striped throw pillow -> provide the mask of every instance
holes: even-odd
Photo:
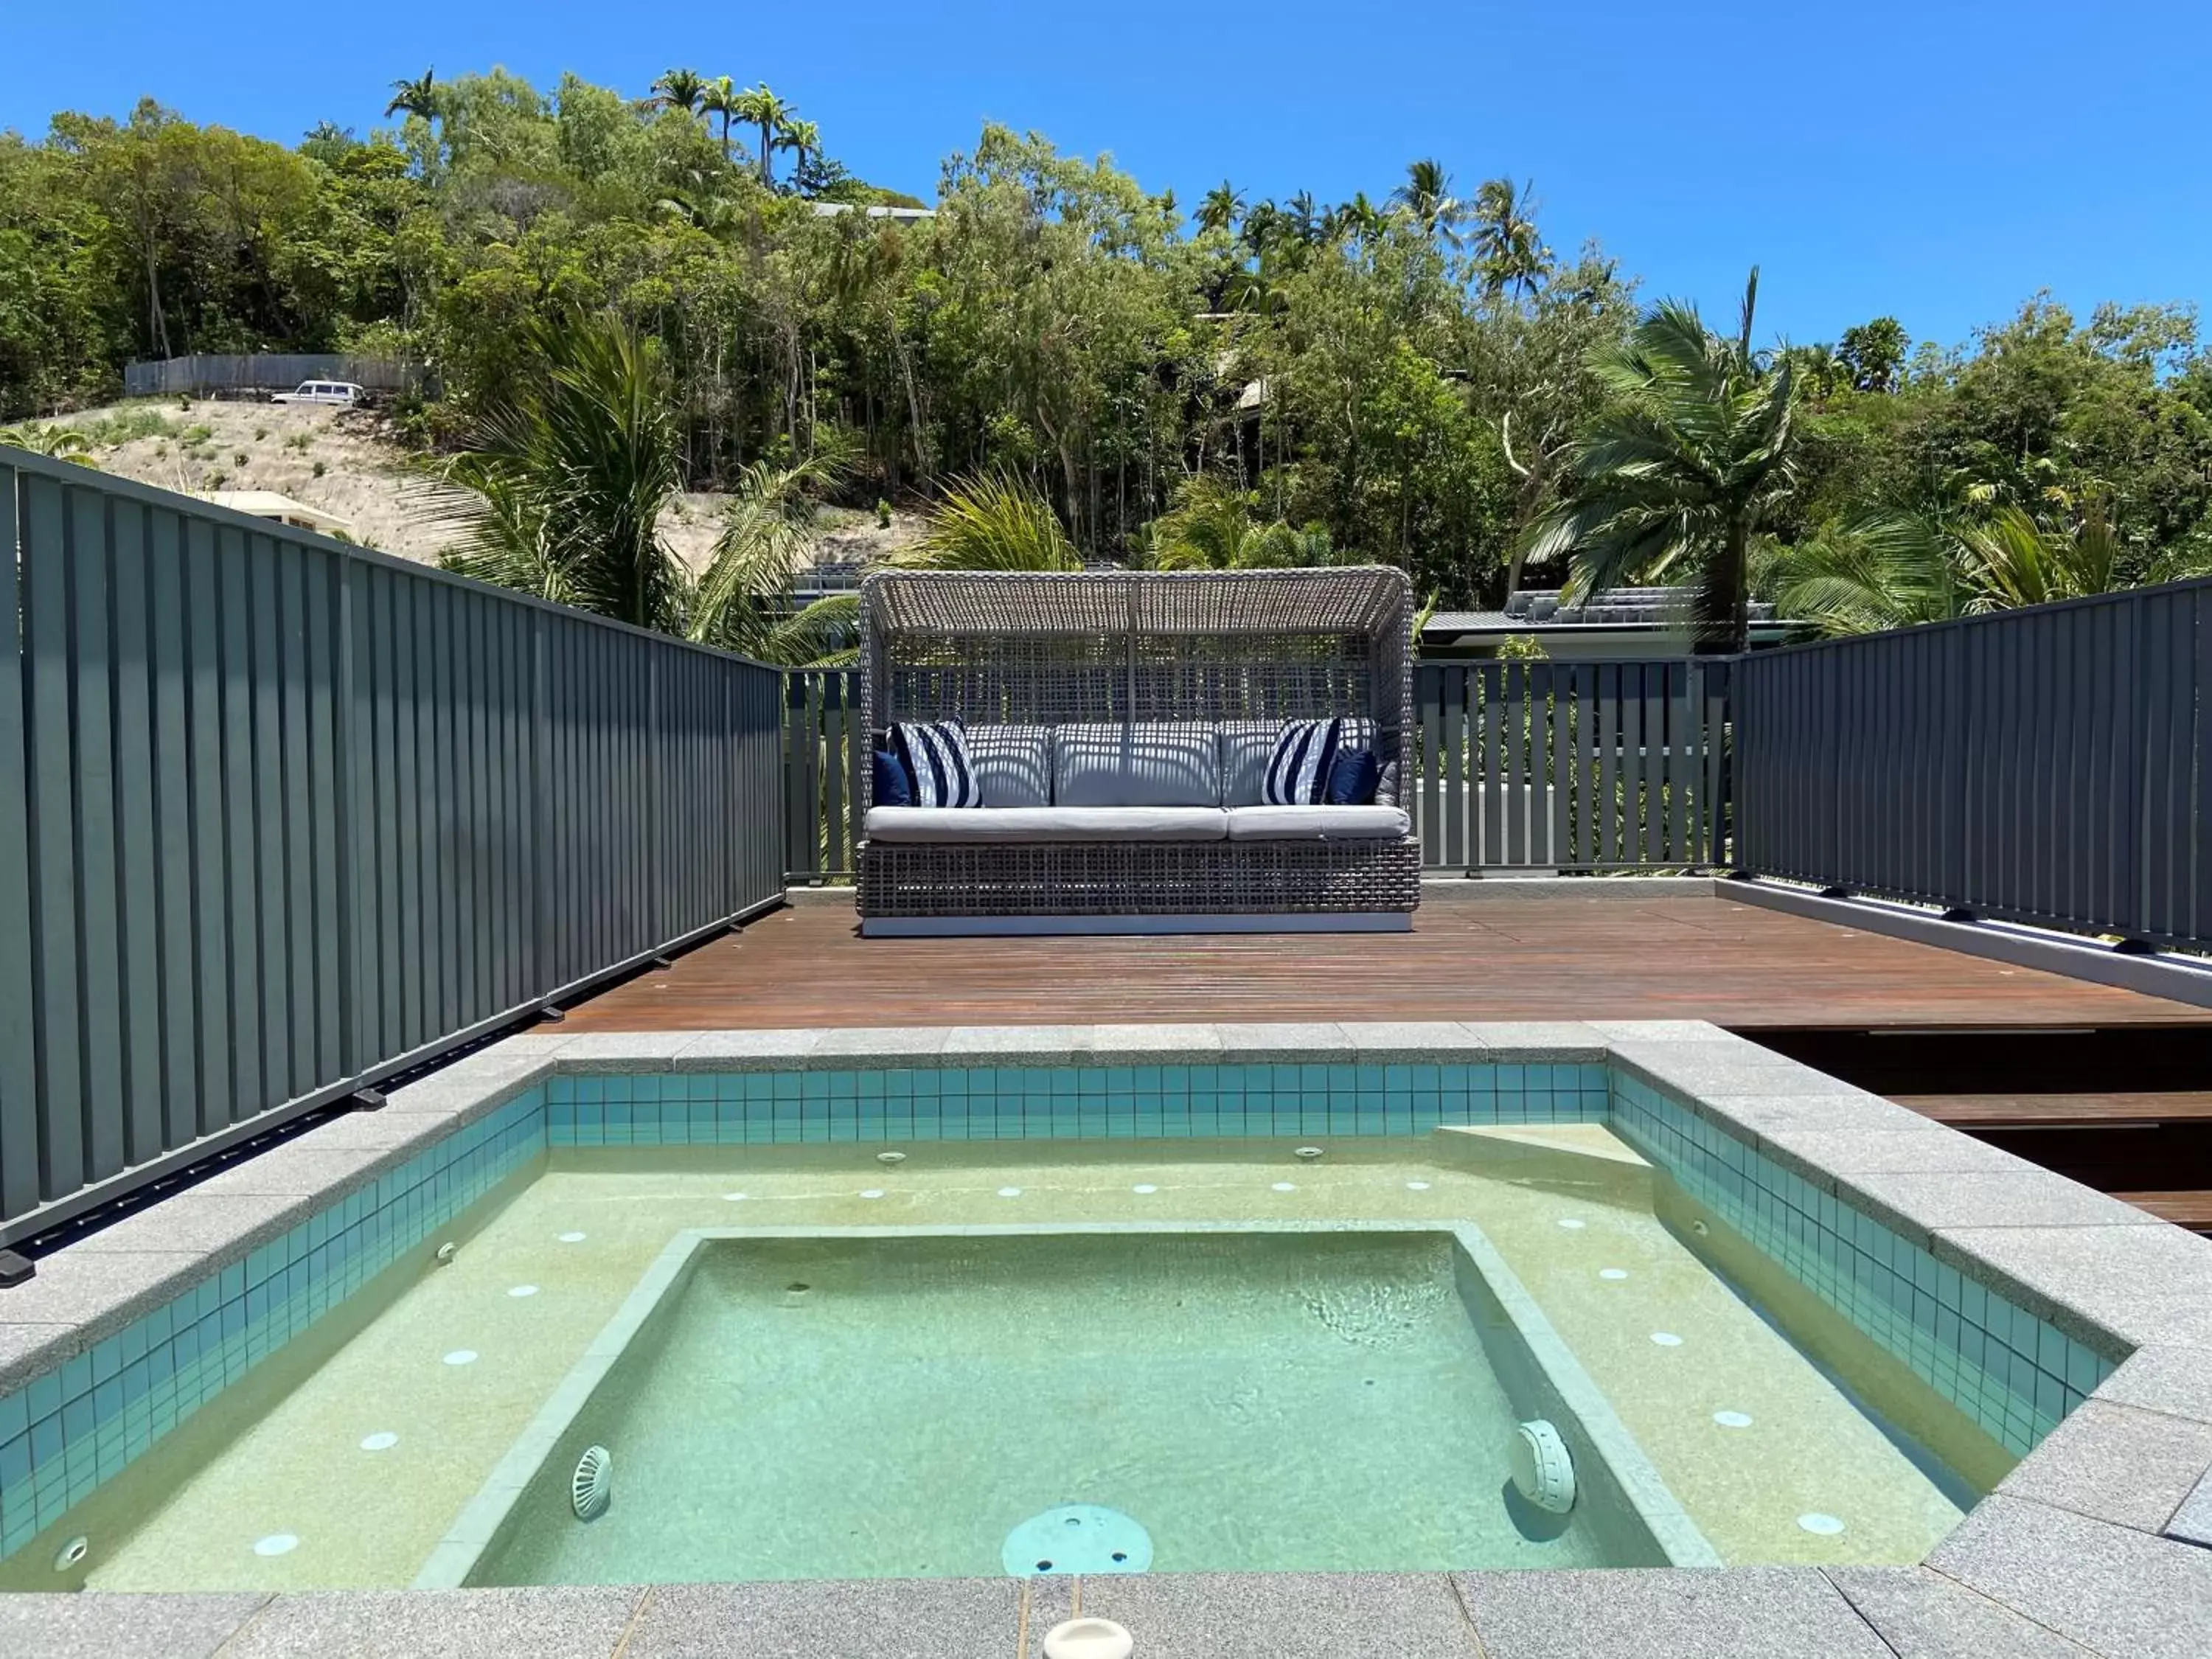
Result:
[[[1266,775],[1263,791],[1264,804],[1277,805],[1316,805],[1323,802],[1341,736],[1342,720],[1334,719],[1285,722],[1280,731]]]
[[[957,720],[932,722],[897,724],[893,729],[894,749],[912,781],[912,805],[923,807],[978,808],[981,805],[981,793],[970,759],[963,724]]]

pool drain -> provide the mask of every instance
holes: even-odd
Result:
[[[1133,1518],[1113,1510],[1089,1504],[1057,1506],[1019,1524],[1009,1533],[1002,1547],[1002,1566],[1010,1576],[1022,1577],[1143,1572],[1150,1568],[1153,1552],[1150,1534]]]
[[[583,1453],[572,1476],[572,1508],[578,1519],[589,1522],[605,1512],[611,1502],[611,1455],[604,1446],[592,1445]]]

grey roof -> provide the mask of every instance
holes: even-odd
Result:
[[[1503,611],[1440,611],[1431,617],[1424,631],[1438,634],[1540,631],[1550,628],[1652,629],[1685,626],[1689,619],[1689,592],[1680,588],[1641,587],[1604,590],[1572,606],[1562,605],[1560,591],[1526,590],[1509,595]],[[1754,601],[1748,608],[1753,626],[1778,625],[1772,605]]]

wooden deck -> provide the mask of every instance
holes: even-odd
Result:
[[[860,940],[849,907],[804,902],[574,1007],[567,1028],[573,1031],[937,1024],[1425,1019],[1704,1018],[1734,1029],[2066,1026],[2212,1023],[2211,1011],[1707,896],[1627,899],[1603,898],[1455,899],[1426,904],[1410,934],[1176,938]]]

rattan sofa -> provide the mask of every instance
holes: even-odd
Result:
[[[1382,567],[1251,572],[877,573],[863,582],[861,668],[866,728],[879,744],[894,723],[959,718],[966,727],[986,805],[975,809],[869,806],[858,860],[858,909],[866,934],[1404,930],[1419,899],[1420,854],[1404,815],[1389,801],[1371,807],[1261,807],[1258,775],[1283,720],[1344,715],[1386,768],[1401,759],[1411,722],[1411,598],[1404,574]],[[1097,752],[1118,747],[1170,780],[1154,799],[1102,800]],[[1177,769],[1202,767],[1209,745],[1218,745],[1221,797],[1209,806]],[[1042,805],[1031,771],[1049,771],[1053,797]],[[994,775],[1010,793],[1023,806],[994,803]]]

